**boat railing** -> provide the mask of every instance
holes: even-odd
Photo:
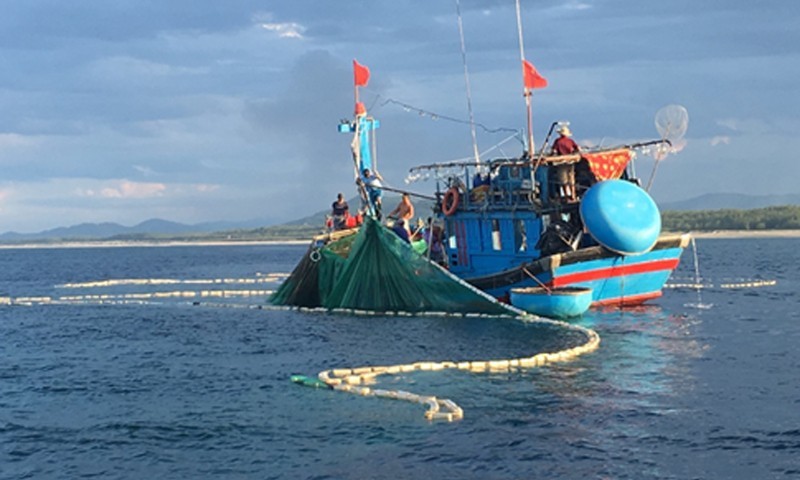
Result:
[[[458,211],[477,211],[518,209],[533,210],[540,214],[552,211],[560,211],[580,202],[580,197],[592,183],[570,182],[568,192],[560,191],[559,187],[563,185],[559,179],[558,170],[576,165],[589,155],[612,153],[623,150],[632,150],[668,142],[664,140],[649,141],[610,147],[587,149],[575,154],[563,155],[543,155],[534,159],[525,156],[514,158],[502,158],[480,163],[473,160],[421,165],[410,169],[411,174],[417,174],[427,171],[436,171],[439,178],[437,185],[437,203],[441,206],[441,202],[448,190],[456,189],[458,193]],[[441,172],[455,172],[449,175]]]

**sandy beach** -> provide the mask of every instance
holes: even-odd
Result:
[[[708,231],[690,232],[694,238],[711,239],[724,239],[747,238],[800,238],[800,230],[716,230],[714,231]]]
[[[0,244],[0,249],[34,249],[57,248],[114,248],[137,247],[150,247],[213,246],[260,245],[306,245],[311,242],[311,238],[295,240],[244,240],[238,241],[234,240],[206,241],[94,241],[39,243],[9,244]],[[718,230],[714,231],[708,231],[690,232],[693,237],[700,239],[777,238],[800,238],[800,230]],[[679,233],[677,232],[664,232],[668,233]]]

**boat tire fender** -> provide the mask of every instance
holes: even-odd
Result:
[[[456,210],[459,204],[459,193],[457,187],[452,187],[446,191],[442,201],[442,211],[445,216],[449,216],[453,214]]]
[[[321,255],[319,249],[314,249],[316,250],[312,250],[312,251],[309,255],[310,260],[315,263],[321,260]]]

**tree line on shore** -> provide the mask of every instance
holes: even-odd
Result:
[[[721,210],[699,211],[668,211],[662,212],[662,226],[664,230],[673,231],[753,230],[777,230],[800,229],[800,206],[776,206],[749,210],[725,209]]]
[[[777,230],[800,229],[800,206],[776,206],[763,208],[746,210],[731,209],[691,211],[662,211],[662,228],[666,231],[760,230]],[[239,229],[213,233],[182,236],[181,240],[237,240],[241,241],[256,240],[301,240],[308,239],[325,231],[322,223],[316,225],[312,224],[292,225],[278,225],[253,229]],[[116,238],[124,240],[137,240],[133,238]],[[179,236],[171,235],[170,239],[174,239]]]
[[[753,231],[764,230],[800,230],[800,206],[778,206],[747,210],[726,209],[720,210],[688,211],[662,211],[662,230],[677,232],[686,231],[747,230]],[[185,241],[272,241],[307,240],[324,231],[324,225],[307,223],[299,225],[280,225],[250,229],[229,230],[211,233],[177,234],[150,234],[144,233],[119,235],[103,238],[53,238],[34,241],[32,243],[46,244],[67,241],[123,241],[137,242],[152,241],[156,242]],[[5,244],[26,243],[19,241],[1,242]]]
[[[763,208],[746,210],[731,209],[694,211],[662,211],[662,226],[664,231],[703,231],[726,230],[783,230],[800,229],[800,206],[775,206]],[[237,231],[235,236],[242,238],[285,239],[292,238],[297,239],[308,238],[322,231],[321,226],[303,225],[281,225],[246,231]]]

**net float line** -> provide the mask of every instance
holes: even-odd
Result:
[[[441,420],[451,422],[463,419],[464,415],[463,409],[450,399],[445,399],[430,395],[421,395],[407,391],[372,388],[380,375],[394,375],[419,371],[435,371],[453,369],[468,371],[475,373],[493,373],[540,367],[553,363],[570,361],[580,356],[596,350],[600,344],[600,337],[594,330],[560,321],[546,319],[529,315],[512,317],[527,322],[534,322],[552,325],[583,333],[587,340],[580,345],[555,352],[541,353],[527,357],[504,359],[461,361],[425,361],[387,366],[368,366],[352,368],[340,368],[325,370],[319,373],[316,379],[299,375],[291,377],[292,382],[307,386],[330,389],[362,396],[399,400],[426,405],[425,418],[431,421]],[[407,312],[378,312],[344,309],[335,309],[335,312],[320,308],[311,309],[297,308],[298,311],[309,312],[344,313],[352,315],[416,316]],[[455,316],[497,318],[497,315],[481,314],[453,314],[441,312],[429,312],[428,316]]]
[[[716,285],[713,283],[671,283],[665,284],[664,288],[680,289],[678,288],[698,289],[719,288],[728,289],[759,288],[773,286],[777,285],[777,280],[754,280],[750,281],[722,283]]]
[[[274,290],[202,290],[200,291],[172,291],[117,294],[96,294],[60,296],[55,298],[46,296],[0,297],[0,305],[19,305],[26,306],[52,304],[100,304],[129,303],[146,304],[150,300],[159,300],[181,298],[227,298],[250,297],[265,297],[272,294]]]
[[[272,274],[259,274],[254,278],[225,278],[203,279],[181,279],[159,278],[108,279],[84,282],[76,282],[57,285],[56,288],[68,288],[72,289],[87,288],[94,288],[135,285],[204,285],[227,284],[253,284],[276,283],[285,279],[288,274],[282,273],[276,273]]]
[[[330,313],[367,316],[493,318],[508,318],[553,325],[580,332],[586,336],[586,342],[578,346],[559,351],[518,358],[464,361],[424,361],[388,366],[372,366],[326,370],[319,373],[316,380],[301,376],[293,376],[292,381],[303,385],[327,388],[359,395],[399,400],[426,405],[425,418],[431,421],[440,420],[451,422],[463,419],[464,410],[451,400],[399,390],[376,389],[367,386],[375,383],[378,376],[423,371],[435,371],[449,369],[467,370],[476,373],[492,373],[539,367],[553,363],[570,361],[599,347],[600,337],[594,330],[560,321],[545,319],[529,315],[518,316],[466,313],[426,312],[422,315],[402,311],[380,312],[339,308],[335,309],[277,306],[222,304],[192,302],[193,305],[291,311],[307,313]],[[153,299],[201,296],[228,296],[265,295],[268,291],[176,291],[141,294],[64,296],[54,299],[48,296],[30,297],[0,297],[0,305],[86,304],[151,304]]]

